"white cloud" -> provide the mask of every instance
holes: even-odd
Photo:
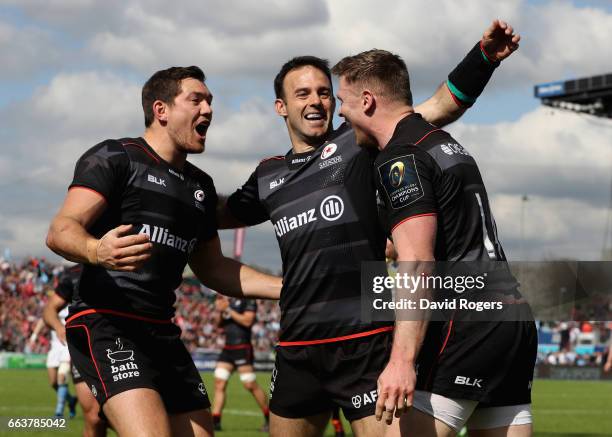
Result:
[[[612,153],[609,146],[609,135],[612,123],[561,111],[541,108],[526,114],[515,122],[490,125],[467,125],[459,123],[449,128],[455,138],[475,156],[484,179],[502,240],[510,245],[509,255],[516,259],[521,238],[521,208],[524,207],[523,248],[531,260],[550,255],[572,257],[583,259],[596,259],[600,256],[610,193]],[[522,206],[522,195],[527,195],[530,199]]]
[[[60,50],[54,45],[48,32],[36,27],[31,26],[17,27],[5,21],[0,21],[0,59],[2,59],[2,67],[0,71],[0,79],[8,79],[22,81],[40,73],[40,69],[59,65],[61,58]]]
[[[523,35],[522,47],[496,74],[488,95],[529,88],[533,83],[607,72],[609,30],[612,26],[612,14],[598,8],[578,8],[568,1],[530,2],[525,0],[456,2],[449,0],[433,2],[391,0],[383,3],[344,0],[283,2],[279,0],[265,0],[258,3],[216,0],[209,2],[171,3],[160,0],[53,0],[6,0],[23,18],[18,25],[4,18],[0,25],[0,54],[3,60],[3,86],[25,83],[32,75],[62,67],[43,87],[27,89],[28,97],[0,109],[2,152],[0,159],[0,197],[3,201],[0,246],[10,243],[14,252],[34,250],[50,216],[62,200],[75,160],[85,149],[106,138],[139,135],[143,128],[140,101],[140,82],[157,69],[173,65],[201,65],[215,86],[215,119],[209,134],[206,154],[190,158],[214,177],[219,191],[228,193],[243,183],[262,157],[285,152],[289,143],[282,120],[273,111],[272,101],[268,102],[273,78],[282,63],[294,55],[312,54],[330,58],[332,63],[346,55],[377,46],[402,54],[410,68],[415,90],[430,90],[439,83],[495,17],[507,18]],[[516,121],[485,125],[458,123],[450,128],[454,135],[477,157],[493,203],[503,240],[514,251],[518,246],[520,233],[517,215],[521,195],[528,194],[531,200],[526,204],[526,245],[531,257],[549,253],[592,258],[598,252],[609,195],[610,171],[609,127],[580,116],[542,109],[526,114]],[[265,229],[253,233],[260,254],[268,244],[270,253],[277,253],[276,243],[261,236]],[[37,231],[30,237],[24,233],[24,224]],[[499,106],[499,118],[504,118],[504,107]]]

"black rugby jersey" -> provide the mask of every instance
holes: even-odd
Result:
[[[61,274],[59,278],[57,287],[55,289],[55,293],[63,299],[69,304],[72,302],[74,294],[79,282],[83,267],[82,264],[77,264],[72,266],[67,269]]]
[[[498,240],[496,227],[481,174],[473,157],[449,134],[423,120],[420,114],[415,113],[407,116],[399,122],[390,141],[377,157],[375,163],[376,180],[379,194],[382,199],[380,213],[389,236],[393,229],[404,221],[415,216],[436,214],[438,225],[434,255],[436,260],[451,261],[505,261],[506,257]]]
[[[85,264],[71,313],[87,308],[108,309],[159,319],[169,319],[174,315],[175,290],[182,280],[182,274],[190,254],[198,241],[205,241],[217,236],[215,209],[217,198],[213,180],[206,174],[187,161],[182,171],[172,167],[166,162],[141,138],[125,138],[117,140],[106,140],[87,151],[77,162],[73,181],[70,187],[83,187],[94,190],[106,198],[107,206],[103,213],[88,230],[95,238],[100,238],[108,231],[122,224],[132,224],[134,233],[147,233],[153,246],[151,258],[136,272],[109,271],[99,266]]]
[[[222,319],[221,326],[224,330],[226,339],[225,344],[227,346],[245,344],[250,344],[251,340],[251,327],[246,327],[238,323],[231,318],[226,319]],[[257,312],[257,305],[255,300],[230,298],[230,303],[229,308],[241,314],[243,314],[248,311]]]
[[[273,157],[261,162],[245,184],[228,198],[228,206],[235,217],[249,226],[271,220],[280,249],[283,267],[283,285],[280,302],[281,312],[280,341],[304,341],[333,338],[365,331],[374,325],[361,322],[361,265],[363,261],[384,260],[385,238],[377,218],[376,199],[372,169],[374,153],[357,146],[353,130],[345,124],[331,135],[328,141],[312,152]]]

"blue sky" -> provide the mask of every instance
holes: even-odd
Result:
[[[416,102],[426,99],[476,41],[493,18],[501,17],[512,23],[523,38],[520,51],[504,62],[473,109],[447,129],[477,158],[486,181],[503,243],[511,258],[543,259],[553,257],[598,258],[607,214],[611,175],[610,123],[542,108],[533,96],[533,84],[612,72],[612,62],[606,56],[612,36],[612,2],[588,1],[484,1],[456,2],[315,0],[286,2],[226,0],[169,4],[160,0],[45,0],[4,0],[0,6],[0,55],[4,61],[0,77],[0,175],[0,250],[9,247],[15,256],[36,255],[53,256],[43,245],[47,224],[63,198],[75,161],[82,152],[104,138],[141,135],[143,126],[138,91],[151,72],[172,65],[199,65],[208,73],[208,83],[215,96],[215,116],[206,153],[192,160],[212,175],[220,192],[230,192],[244,182],[260,158],[285,151],[289,144],[282,120],[273,113],[272,79],[284,61],[300,53],[327,57],[333,63],[345,55],[378,46],[400,54],[409,65]],[[248,231],[244,260],[275,268],[279,266],[278,250],[269,224]],[[518,221],[521,206],[526,207],[526,233],[521,237]],[[224,248],[230,248],[231,235],[223,234]],[[519,200],[526,193],[532,199],[524,206]],[[581,210],[580,218],[569,212]]]

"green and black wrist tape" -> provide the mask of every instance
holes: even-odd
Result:
[[[479,41],[470,51],[466,56],[448,76],[447,85],[452,97],[459,106],[468,107],[472,106],[485,88],[495,69],[501,63],[492,61],[486,53]]]

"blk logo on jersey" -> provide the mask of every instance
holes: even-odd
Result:
[[[269,185],[270,189],[271,190],[283,184],[285,179],[286,178],[282,177],[275,180],[271,181]]]
[[[470,377],[460,376],[456,376],[454,383],[458,385],[464,385],[466,386],[482,388],[482,385],[483,379],[469,378]]]
[[[166,185],[165,180],[161,178],[157,178],[157,177],[150,174],[148,174],[147,181],[158,185],[161,186],[166,187]]]
[[[424,194],[413,154],[398,157],[386,162],[378,167],[378,171],[381,182],[385,192],[393,208],[398,209],[409,205],[425,195]]]

